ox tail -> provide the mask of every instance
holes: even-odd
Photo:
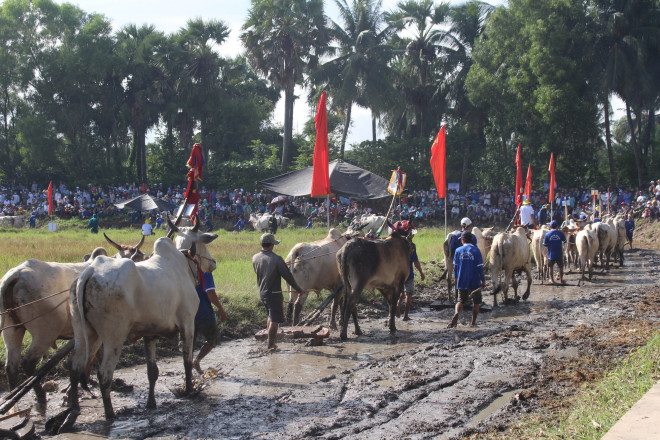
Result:
[[[82,355],[80,359],[81,364],[74,367],[79,368],[81,382],[86,388],[86,382],[87,378],[85,372],[85,368],[89,362],[90,352],[89,341],[84,306],[84,298],[86,286],[88,281],[94,273],[94,268],[90,266],[82,272],[78,279],[74,281],[70,289],[70,302],[72,306],[72,313],[75,313],[77,316],[79,328],[77,333],[74,323],[74,339],[81,343]],[[82,338],[80,335],[82,332]]]
[[[501,289],[501,284],[499,281],[500,274],[502,270],[503,248],[503,244],[501,239],[497,243],[495,252],[491,254],[491,271],[493,287],[493,291],[492,295],[496,295]]]
[[[21,274],[21,271],[17,269],[11,269],[0,281],[0,309],[2,313],[0,317],[0,333],[5,326],[6,311],[14,307],[14,300],[13,296],[14,290],[14,286],[18,280]],[[18,322],[14,314],[12,312],[12,319]]]

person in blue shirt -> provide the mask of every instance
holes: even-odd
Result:
[[[204,336],[205,341],[193,363],[195,369],[201,376],[203,372],[200,366],[200,361],[218,344],[218,333],[216,327],[216,319],[212,304],[218,308],[221,322],[225,322],[226,318],[226,314],[218,298],[213,277],[210,272],[203,272],[203,287],[201,282],[196,288],[200,303],[195,319],[195,341],[198,335]]]
[[[409,276],[405,282],[404,287],[397,304],[396,315],[399,318],[402,301],[403,302],[405,298],[405,305],[403,321],[407,321],[410,320],[409,313],[412,302],[412,297],[414,293],[414,276],[413,265],[416,268],[420,275],[422,282],[425,278],[423,271],[416,252],[416,246],[412,242],[412,238],[417,231],[414,227],[411,222],[404,220],[394,224],[394,229],[398,230],[404,236],[410,236],[410,271]]]
[[[635,228],[635,224],[633,219],[632,214],[628,214],[627,219],[626,221],[625,219],[625,226],[626,236],[631,249],[632,249],[633,236],[633,232]]]
[[[311,215],[307,218],[307,222],[306,229],[308,229],[312,228],[313,224],[312,216]]]
[[[548,252],[549,267],[550,279],[553,285],[557,284],[555,281],[553,274],[553,268],[556,263],[559,269],[559,284],[564,286],[563,275],[563,258],[562,245],[566,243],[567,240],[563,232],[558,229],[558,222],[554,220],[550,223],[551,231],[546,233],[543,239],[543,246],[547,248]]]
[[[161,225],[165,222],[164,221],[163,217],[159,215],[159,216],[156,217],[156,229],[160,229]]]
[[[29,227],[32,228],[36,228],[36,218],[37,220],[36,213],[32,211],[31,215],[28,220],[29,222]]]
[[[236,223],[235,222],[234,228],[237,228],[239,232],[243,231],[247,222],[243,217],[240,217]]]
[[[469,217],[465,217],[460,221],[461,227],[461,231],[453,234],[450,244],[450,256],[452,259],[455,254],[455,252],[461,245],[462,247],[461,238],[463,231],[468,231],[472,223]],[[476,237],[473,235],[472,237],[474,245],[477,246]]]
[[[483,261],[480,250],[473,244],[474,240],[474,236],[468,231],[464,231],[461,235],[461,239],[462,245],[456,250],[453,261],[454,269],[454,280],[459,297],[455,307],[455,314],[447,328],[456,327],[459,315],[462,309],[464,304],[468,303],[471,296],[473,304],[471,326],[476,326],[476,321],[482,301],[482,296],[481,291],[485,286],[485,278],[483,266]]]
[[[99,223],[96,214],[93,214],[91,219],[88,222],[88,227],[90,228],[90,232],[95,234],[98,233],[98,227]]]

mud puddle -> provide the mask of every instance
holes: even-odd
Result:
[[[148,385],[144,366],[118,370],[114,376],[134,386],[133,392],[113,392],[112,399],[119,418],[113,423],[104,423],[102,401],[86,395],[77,427],[78,431],[111,438],[244,438],[277,439],[319,438],[323,439],[410,438],[457,438],[509,419],[523,407],[514,397],[519,390],[532,388],[539,382],[537,374],[549,361],[581,357],[585,348],[565,335],[582,326],[588,328],[632,316],[658,326],[657,312],[650,306],[644,316],[630,306],[641,302],[648,291],[659,288],[660,254],[654,251],[637,250],[626,254],[626,266],[602,274],[596,270],[593,281],[577,288],[578,274],[566,274],[564,287],[543,286],[534,281],[529,301],[510,306],[498,306],[490,313],[479,314],[478,327],[469,327],[469,312],[464,313],[456,329],[445,329],[454,310],[435,311],[417,306],[408,322],[396,321],[398,331],[391,336],[385,326],[385,315],[373,319],[361,318],[360,323],[365,334],[357,338],[349,326],[349,341],[341,342],[336,331],[319,347],[307,347],[303,341],[281,341],[277,352],[266,354],[263,350],[265,343],[250,338],[222,343],[201,362],[207,372],[198,395],[191,398],[176,398],[172,391],[183,383],[183,367],[181,358],[159,359],[160,376],[156,386],[157,410],[145,410]],[[61,411],[62,393],[49,393],[48,417]],[[485,295],[485,301],[492,305],[492,297]],[[31,396],[20,404],[31,403]],[[62,378],[60,388],[67,386]],[[49,438],[78,438],[74,436]]]

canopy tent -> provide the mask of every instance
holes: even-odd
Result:
[[[141,211],[149,211],[157,208],[160,211],[173,211],[177,206],[173,203],[165,201],[161,199],[157,199],[147,194],[142,194],[142,195],[114,204],[118,209],[129,208]]]
[[[333,194],[353,199],[365,200],[378,199],[391,196],[387,190],[388,180],[368,171],[341,160],[336,160],[329,163],[329,174],[330,188]],[[311,191],[311,184],[313,172],[313,167],[311,166],[303,169],[287,173],[257,182],[262,187],[275,193],[293,196],[309,196]]]

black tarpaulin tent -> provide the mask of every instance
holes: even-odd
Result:
[[[329,174],[330,188],[333,194],[353,199],[365,200],[380,199],[391,195],[387,190],[389,181],[375,174],[341,160],[336,160],[329,163]],[[311,166],[303,169],[287,173],[257,182],[257,184],[274,193],[292,196],[309,196],[311,191],[311,184],[313,172],[313,167]]]

